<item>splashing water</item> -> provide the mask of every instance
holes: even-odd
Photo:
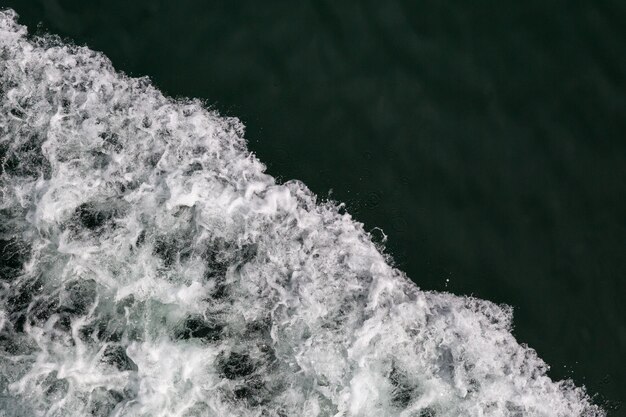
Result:
[[[399,416],[410,417],[477,416],[604,416],[604,412],[570,381],[552,382],[546,375],[547,367],[530,348],[518,344],[511,333],[511,308],[472,298],[422,291],[391,265],[359,224],[332,202],[320,203],[301,182],[277,183],[246,147],[240,122],[206,110],[199,101],[167,99],[144,78],[136,79],[115,72],[107,58],[86,48],[67,45],[55,38],[29,38],[12,10],[0,11],[0,286],[0,416]]]

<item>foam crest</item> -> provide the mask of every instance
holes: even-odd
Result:
[[[399,271],[393,268],[360,224],[333,202],[320,202],[300,181],[278,184],[246,147],[241,122],[206,109],[199,101],[166,98],[144,78],[131,78],[115,71],[107,58],[89,49],[66,44],[54,38],[30,38],[12,10],[0,11],[0,196],[0,416],[277,416],[398,416],[409,417],[480,416],[588,417],[605,415],[580,387],[548,379],[545,365],[532,349],[517,343],[511,333],[511,308],[472,298],[421,291]]]

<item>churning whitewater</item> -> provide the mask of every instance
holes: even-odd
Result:
[[[546,366],[532,349],[518,344],[511,333],[511,309],[478,299],[422,291],[391,265],[359,223],[334,202],[321,202],[299,181],[277,184],[246,146],[240,121],[220,116],[195,100],[175,100],[164,96],[144,78],[132,78],[116,72],[104,55],[48,37],[30,37],[11,10],[0,11],[0,263],[0,417],[70,416],[278,416],[402,416],[406,417],[509,416],[601,416],[605,413],[571,382],[552,382],[546,375]]]

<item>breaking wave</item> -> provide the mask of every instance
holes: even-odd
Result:
[[[11,10],[0,11],[0,416],[187,416],[383,416],[426,417],[461,416],[601,416],[605,413],[570,381],[555,382],[546,376],[547,367],[531,348],[518,344],[511,333],[511,308],[477,299],[421,290],[391,265],[360,224],[334,202],[321,202],[299,181],[277,184],[246,146],[240,121],[219,116],[195,100],[175,100],[164,96],[144,78],[131,78],[115,71],[106,57],[85,47],[67,45],[53,37],[30,37]]]

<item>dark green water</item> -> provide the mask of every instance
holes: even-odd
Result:
[[[570,377],[587,387],[598,403],[607,405],[611,416],[626,415],[626,367],[622,358],[626,351],[626,52],[626,2],[602,0],[593,2],[537,1],[513,2],[426,1],[344,2],[317,1],[260,3],[256,1],[223,2],[211,1],[160,1],[8,0],[0,4],[14,8],[29,27],[58,34],[107,54],[117,68],[136,76],[146,75],[170,95],[200,97],[225,114],[241,117],[246,124],[250,147],[267,164],[270,173],[284,179],[299,178],[321,196],[347,202],[348,210],[368,228],[381,227],[389,237],[387,246],[397,263],[421,288],[469,294],[515,306],[515,336],[532,347],[551,365],[553,378]]]

